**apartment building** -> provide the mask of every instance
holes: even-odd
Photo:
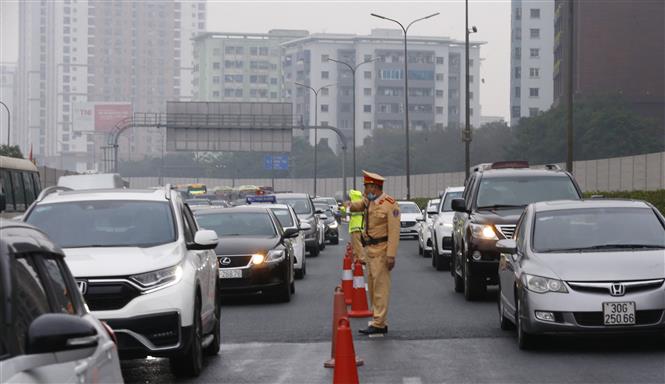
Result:
[[[521,117],[531,117],[549,109],[553,103],[554,19],[554,0],[511,0],[511,66],[510,83],[511,125],[516,125]]]
[[[7,129],[11,130],[15,129],[15,123],[12,121],[15,120],[15,93],[16,71],[16,63],[4,62],[0,62],[0,101],[6,106],[9,111],[9,116],[7,115],[8,111],[4,107],[0,105],[0,144],[7,144]],[[14,143],[11,139],[10,143]]]
[[[36,157],[44,164],[79,170],[94,168],[101,159],[100,146],[105,145],[108,123],[103,128],[83,131],[78,126],[76,113],[93,103],[125,105],[130,102],[132,112],[164,112],[167,100],[191,100],[192,93],[193,45],[191,39],[205,30],[206,10],[205,1],[188,1],[136,2],[89,0],[73,0],[51,1],[42,0],[19,2],[19,58],[17,78],[17,132],[14,140],[24,151],[32,145]],[[162,133],[146,129],[137,129],[126,133],[130,139],[121,143],[120,158],[137,160],[158,154],[163,148]]]

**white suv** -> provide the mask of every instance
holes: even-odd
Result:
[[[220,311],[217,287],[217,260],[214,250],[218,241],[216,232],[207,230],[199,230],[191,212],[177,192],[168,187],[158,190],[132,190],[128,189],[73,191],[63,191],[61,187],[43,192],[25,215],[24,220],[44,230],[52,240],[61,246],[66,256],[66,260],[92,313],[112,327],[118,337],[118,347],[121,358],[139,358],[149,356],[170,357],[172,371],[177,375],[197,376],[201,372],[204,353],[211,355],[218,353],[220,341]]]
[[[464,191],[464,187],[449,187],[442,193],[437,209],[438,213],[431,227],[432,251],[432,266],[440,271],[449,269],[452,251],[452,238],[454,211],[452,210],[451,203],[453,199],[461,197]]]

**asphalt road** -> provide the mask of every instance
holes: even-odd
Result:
[[[368,338],[358,334],[357,330],[366,326],[367,319],[351,319],[356,353],[367,363],[358,370],[361,383],[380,383],[539,383],[665,383],[665,337],[616,337],[597,339],[573,338],[549,338],[543,340],[543,348],[525,353],[517,348],[514,331],[500,331],[498,324],[496,305],[496,290],[490,290],[482,302],[466,303],[462,295],[453,292],[451,275],[447,272],[437,272],[431,266],[431,260],[417,255],[417,241],[404,239],[400,244],[397,264],[393,272],[393,282],[389,318],[389,334],[382,338]],[[307,259],[307,275],[296,283],[296,293],[290,303],[271,303],[259,297],[243,297],[225,298],[222,310],[222,349],[220,355],[206,360],[206,367],[200,378],[193,380],[177,379],[170,374],[168,363],[165,359],[136,360],[123,362],[123,374],[126,382],[145,383],[184,382],[215,383],[319,383],[332,382],[332,370],[323,368],[322,364],[330,355],[330,339],[333,290],[340,280],[344,240],[337,246],[328,245],[318,257]]]

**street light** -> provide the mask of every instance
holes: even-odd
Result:
[[[10,144],[10,126],[11,120],[10,115],[10,111],[8,107],[4,102],[0,101],[0,105],[1,103],[5,108],[7,112],[7,146],[11,145]]]
[[[353,107],[352,117],[353,121],[352,126],[352,143],[353,149],[352,153],[353,173],[353,188],[356,189],[356,178],[357,174],[356,161],[356,97],[355,99],[356,92],[356,88],[355,77],[357,68],[362,65],[368,63],[373,62],[377,60],[376,58],[364,61],[354,66],[342,61],[337,60],[328,58],[328,61],[336,62],[336,63],[344,65],[351,71],[352,75],[352,85],[353,89],[352,94],[352,109]]]
[[[465,3],[465,46],[465,121],[465,128],[463,138],[465,145],[465,181],[470,175],[470,142],[472,141],[470,123],[470,94],[469,87],[470,83],[469,70],[470,67],[469,62],[469,34],[477,32],[477,28],[474,25],[470,30],[468,26],[468,0],[466,0]]]
[[[405,104],[404,108],[405,112],[405,125],[406,147],[406,175],[407,199],[411,199],[410,190],[410,151],[409,128],[408,105],[408,69],[407,62],[408,64],[407,49],[407,33],[409,28],[415,23],[439,15],[439,11],[430,15],[415,20],[409,23],[406,28],[401,23],[396,20],[373,13],[370,15],[378,18],[391,21],[397,23],[402,29],[404,33],[404,70],[405,90],[404,94],[405,98]]]
[[[294,82],[296,85],[307,88],[313,92],[315,96],[315,121],[314,125],[318,127],[318,94],[322,89],[336,85],[334,84],[330,84],[322,86],[316,89],[308,85],[297,82]],[[318,138],[318,131],[319,130],[315,129],[314,146],[314,171],[313,180],[314,186],[313,190],[314,192],[314,196],[316,196],[317,188],[317,160]]]

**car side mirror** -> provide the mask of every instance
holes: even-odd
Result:
[[[327,220],[328,218],[329,217],[325,214],[320,214],[319,217],[321,220]]]
[[[453,199],[451,203],[451,208],[452,206],[453,211],[466,213],[467,211],[467,206],[466,208],[465,200],[463,199],[457,198],[459,199]]]
[[[303,223],[300,223],[300,230],[303,231],[308,231],[312,229],[312,227],[309,223],[305,222],[301,222]]]
[[[35,354],[52,353],[85,348],[96,347],[98,343],[98,336],[97,331],[94,326],[87,321],[78,316],[74,315],[58,313],[48,313],[40,316],[33,320],[29,327],[27,335],[26,352],[29,354]]]
[[[503,239],[496,242],[496,249],[501,253],[510,254],[514,254],[517,252],[517,248],[516,241],[512,239]]]
[[[215,231],[202,229],[196,232],[193,243],[189,244],[187,248],[191,250],[209,250],[214,249],[217,247],[219,240],[217,235]]]
[[[316,209],[315,212],[316,214],[320,214],[324,213],[324,211],[320,209]]]
[[[282,237],[285,238],[294,238],[298,236],[299,232],[300,231],[296,228],[285,228]]]

